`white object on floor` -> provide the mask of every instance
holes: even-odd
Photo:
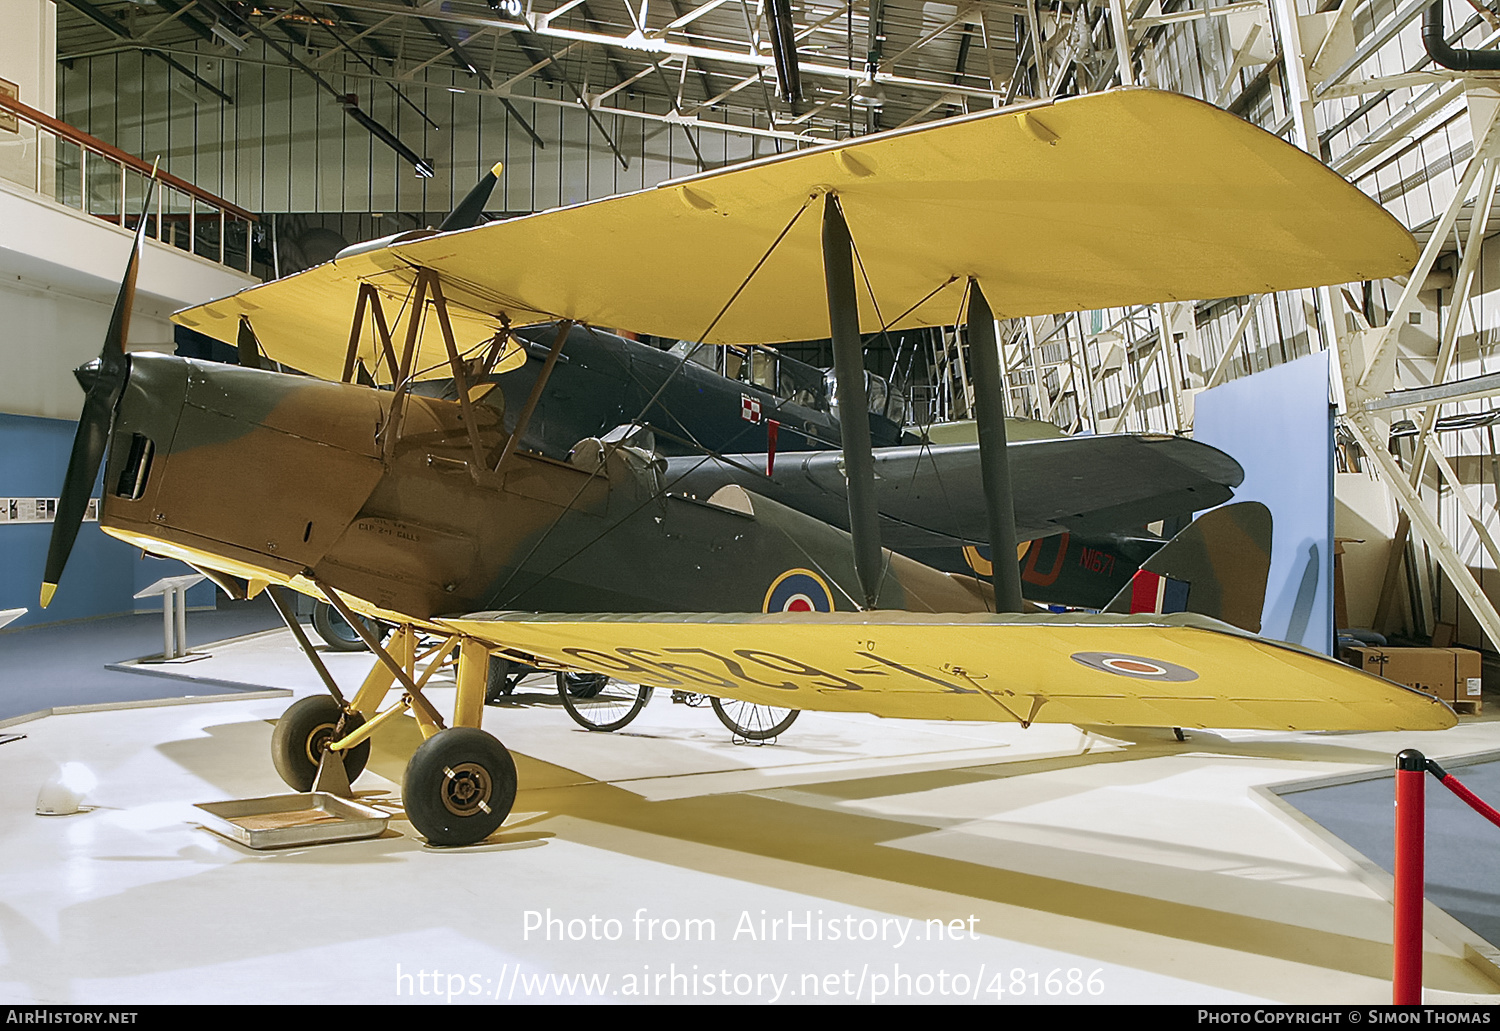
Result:
[[[85,794],[97,785],[97,779],[87,767],[78,762],[67,762],[44,784],[37,797],[36,815],[57,816],[72,815],[91,807],[85,807],[83,801]]]

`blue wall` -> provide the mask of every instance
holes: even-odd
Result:
[[[97,523],[84,522],[53,602],[45,611],[39,608],[39,591],[52,529],[51,524],[0,524],[0,609],[24,607],[31,611],[9,626],[14,627],[141,610],[160,609],[158,599],[133,600],[133,594],[161,577],[192,572],[180,562],[141,557],[140,551],[103,533]],[[76,428],[75,422],[0,413],[0,497],[55,497],[60,491]],[[214,605],[214,587],[203,583],[188,593],[189,606]]]
[[[1193,438],[1214,446],[1234,457],[1244,469],[1246,479],[1235,492],[1235,501],[1255,500],[1266,504],[1273,516],[1273,546],[1261,631],[1263,636],[1289,641],[1332,655],[1333,485],[1333,409],[1329,400],[1329,363],[1326,351],[1206,390],[1195,399]]]

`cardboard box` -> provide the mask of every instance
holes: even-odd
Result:
[[[1455,658],[1450,650],[1437,648],[1409,648],[1362,646],[1349,649],[1351,663],[1367,672],[1444,699],[1451,702],[1454,696]]]
[[[1451,648],[1456,657],[1455,692],[1452,701],[1473,703],[1475,712],[1479,712],[1482,690],[1482,656],[1479,651],[1465,648]]]
[[[1436,696],[1449,703],[1462,702],[1479,703],[1482,684],[1482,661],[1480,652],[1464,648],[1415,648],[1359,646],[1345,650],[1346,661],[1370,673]]]

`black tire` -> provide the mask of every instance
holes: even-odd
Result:
[[[499,829],[513,807],[517,788],[517,773],[512,757],[499,740],[478,728],[456,727],[439,731],[416,749],[407,765],[403,780],[403,806],[412,826],[434,846],[459,846],[479,843]]]
[[[603,684],[589,685],[588,695],[580,695],[570,688],[565,674],[558,674],[559,694],[565,708],[576,723],[588,730],[606,732],[617,730],[629,724],[647,703],[652,695],[652,688],[603,677]]]
[[[488,660],[485,703],[489,705],[501,704],[504,699],[512,694],[516,686],[527,676],[535,672],[531,667],[499,656],[491,655]]]
[[[363,718],[357,713],[345,714],[329,695],[313,695],[294,702],[277,722],[272,734],[272,759],[277,772],[287,784],[295,790],[305,792],[311,790],[325,746],[335,739],[335,732],[341,716],[344,720],[343,733],[350,732],[363,724]],[[366,767],[372,743],[367,739],[345,753],[344,764],[348,779],[352,783]]]
[[[367,650],[367,646],[357,633],[328,602],[314,602],[312,624],[316,632],[330,648],[336,651],[354,652]],[[377,640],[383,637],[386,628],[378,621],[356,616]]]
[[[750,741],[764,741],[774,739],[787,730],[800,714],[800,710],[755,704],[737,700],[712,697],[710,701],[715,713],[723,725],[737,737]]]
[[[559,694],[566,693],[577,699],[588,699],[597,696],[610,680],[606,675],[597,673],[582,673],[560,672],[556,675]]]

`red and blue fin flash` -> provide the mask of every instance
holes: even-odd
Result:
[[[1141,569],[1132,576],[1130,613],[1166,614],[1186,611],[1190,586],[1188,582],[1174,579]]]

